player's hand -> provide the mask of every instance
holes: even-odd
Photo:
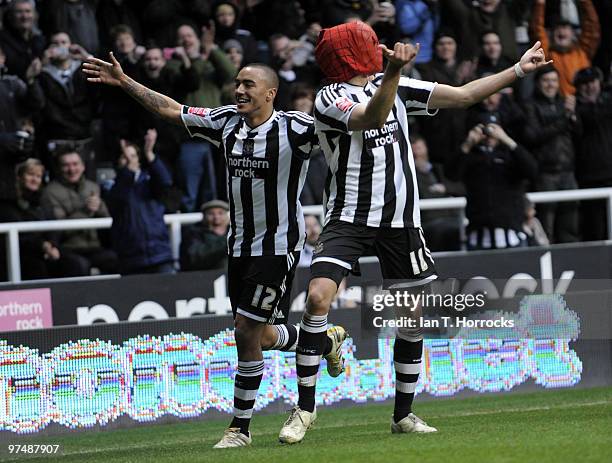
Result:
[[[101,83],[113,86],[120,86],[122,79],[125,75],[119,63],[110,51],[109,56],[111,62],[107,62],[94,57],[89,57],[83,64],[83,72],[88,75],[87,80],[88,82]]]
[[[393,51],[389,50],[384,44],[379,45],[382,51],[384,57],[388,60],[389,64],[399,70],[405,65],[411,63],[416,57],[420,49],[420,44],[418,43],[415,45],[397,42],[394,46]]]
[[[541,42],[537,41],[533,46],[524,53],[519,62],[520,68],[526,73],[530,73],[541,67],[549,64],[553,62],[552,60],[547,61],[545,57],[544,51],[541,47]]]

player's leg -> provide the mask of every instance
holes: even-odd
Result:
[[[321,359],[324,354],[327,341],[327,316],[340,282],[351,270],[365,249],[370,245],[374,238],[372,231],[363,226],[357,226],[349,223],[336,222],[326,225],[321,235],[311,267],[311,279],[309,285],[306,308],[301,321],[296,352],[296,370],[298,382],[298,403],[280,431],[279,440],[284,443],[296,443],[302,440],[307,430],[316,418],[315,396],[316,392],[316,381]],[[328,359],[333,364],[342,365],[341,345],[347,334],[342,330],[336,330],[337,339],[332,339],[332,347]]]
[[[431,254],[426,245],[420,229],[389,229],[381,231],[376,242],[376,251],[380,261],[385,286],[392,291],[414,291],[419,292],[426,291],[430,282],[437,277]],[[421,362],[423,350],[423,330],[417,326],[413,328],[397,328],[394,346],[394,363],[396,382],[396,391],[391,431],[395,433],[418,432],[436,432],[435,428],[429,426],[412,412],[412,406],[421,368]],[[396,310],[400,316],[410,316],[417,320],[422,316],[421,307],[417,306],[414,311]]]

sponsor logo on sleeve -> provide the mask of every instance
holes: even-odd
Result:
[[[348,112],[356,103],[352,101],[346,97],[340,97],[342,98],[338,98],[335,102],[335,106],[336,104],[337,108],[344,112]]]
[[[188,109],[188,113],[191,114],[203,117],[209,112],[208,108],[195,107],[191,107]]]

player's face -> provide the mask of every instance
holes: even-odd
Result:
[[[543,74],[537,82],[537,86],[541,93],[548,98],[554,98],[557,96],[559,88],[559,78],[557,72],[548,72],[550,73]]]
[[[234,9],[229,5],[220,5],[216,11],[216,18],[218,23],[223,26],[227,27],[231,27],[234,23],[236,18],[235,16]]]
[[[40,166],[32,166],[19,178],[20,182],[23,188],[29,191],[34,192],[38,191],[42,183],[43,175],[45,170]]]
[[[482,46],[484,55],[488,58],[492,60],[496,60],[500,58],[502,50],[501,42],[498,35],[494,33],[488,33],[483,38],[483,42]]]
[[[272,106],[274,98],[274,89],[270,88],[263,71],[260,69],[247,66],[240,71],[235,80],[235,95],[238,113],[247,115],[261,109]]]
[[[574,33],[573,29],[571,25],[562,25],[555,27],[553,33],[553,37],[554,43],[557,47],[562,48],[570,48],[574,41]]]
[[[63,177],[65,181],[69,183],[74,184],[79,182],[85,170],[85,167],[79,155],[75,153],[70,154],[63,155],[60,161],[60,170]]]

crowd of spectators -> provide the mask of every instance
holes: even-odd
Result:
[[[469,225],[465,234],[455,212],[423,212],[423,225],[434,250],[459,249],[463,235],[471,249],[603,239],[607,237],[605,204],[599,200],[536,207],[524,200],[524,192],[612,186],[612,97],[609,89],[612,54],[612,3],[605,0],[159,0],[0,0],[0,221],[37,220],[113,216],[111,233],[96,230],[22,235],[23,274],[33,278],[62,275],[74,276],[99,272],[175,272],[162,213],[207,209],[203,223],[186,230],[180,261],[184,269],[217,268],[222,264],[220,242],[227,230],[226,177],[222,158],[208,142],[188,138],[186,131],[154,118],[118,88],[89,85],[79,68],[88,55],[104,57],[112,50],[126,73],[147,86],[188,105],[210,107],[233,103],[233,80],[239,68],[249,62],[266,62],[277,70],[280,80],[276,109],[311,112],[322,77],[314,59],[314,48],[321,28],[359,19],[371,25],[385,45],[404,40],[422,45],[415,64],[404,69],[404,75],[458,86],[512,65],[535,40],[540,40],[553,65],[468,109],[442,110],[434,117],[411,117],[410,130],[421,197],[467,196]],[[302,199],[304,204],[321,204],[326,167],[322,153],[315,149]]]

